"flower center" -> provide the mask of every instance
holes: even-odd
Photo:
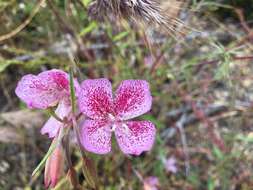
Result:
[[[122,125],[123,129],[126,134],[129,134],[130,132],[128,126],[123,122],[122,122],[115,117],[114,115],[110,114],[108,114],[108,122],[110,123],[111,127],[111,131],[114,132],[117,126],[118,125]]]
[[[116,128],[117,124],[116,126],[116,120],[115,116],[110,113],[108,115],[108,122],[110,123],[111,127],[111,131],[114,132]]]
[[[110,112],[108,115],[109,121],[110,121],[114,122],[115,120],[115,116],[113,116]]]

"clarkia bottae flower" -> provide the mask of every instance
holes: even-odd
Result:
[[[57,117],[64,121],[64,119],[69,120],[71,116],[71,108],[69,82],[69,75],[61,70],[54,69],[42,72],[36,76],[36,75],[29,74],[22,77],[22,78],[19,82],[15,91],[18,97],[26,103],[29,108],[45,109],[49,109],[55,106],[57,106],[55,113]],[[44,182],[46,188],[55,187],[63,171],[63,165],[64,159],[63,148],[61,144],[58,144],[46,161],[46,165],[44,175]],[[58,121],[55,117],[51,116],[50,118],[41,129],[41,134],[48,134],[50,138],[53,138],[53,142],[60,141],[59,132],[61,128],[65,126],[67,122]],[[80,85],[75,80],[75,86],[77,92]]]
[[[71,109],[69,83],[69,78],[68,74],[60,70],[54,69],[42,72],[36,76],[36,75],[29,74],[22,77],[22,78],[19,82],[15,91],[17,96],[26,103],[29,108],[46,109],[57,106],[55,112],[57,116],[61,119],[67,118],[69,116]],[[48,134],[50,138],[55,137],[58,133],[60,128],[65,124],[57,120],[53,117],[50,118],[41,129],[41,134]],[[75,80],[75,86],[78,90],[78,84]]]
[[[74,85],[79,107],[81,112],[89,118],[80,124],[82,125],[78,125],[79,114],[72,113],[69,75],[61,70],[53,69],[51,70],[42,72],[37,75],[30,74],[23,76],[19,82],[15,91],[18,97],[27,104],[28,108],[47,109],[52,110],[53,107],[57,106],[55,112],[41,129],[41,134],[48,134],[49,138],[53,138],[51,146],[48,152],[34,171],[33,175],[40,170],[44,163],[46,164],[44,180],[46,188],[51,187],[55,187],[63,171],[64,155],[70,156],[68,149],[69,144],[64,144],[62,140],[68,137],[70,130],[63,130],[63,127],[72,127],[76,129],[76,138],[81,145],[88,151],[100,154],[105,154],[111,151],[111,142],[112,132],[114,132],[120,148],[126,154],[140,155],[144,151],[149,151],[154,143],[156,128],[150,121],[128,121],[128,120],[139,116],[151,110],[152,98],[149,88],[149,84],[143,80],[126,80],[122,82],[116,91],[114,98],[113,96],[111,82],[107,79],[102,79],[86,80],[82,83],[81,88],[76,80],[74,80]],[[86,168],[87,176],[92,178],[89,185],[94,188],[94,182],[95,176],[93,167]],[[69,171],[73,170],[71,160],[68,160],[69,167]],[[74,174],[72,180],[74,186],[78,180],[77,180]],[[78,126],[80,127],[80,132],[76,127]]]
[[[85,149],[91,152],[99,154],[105,154],[111,152],[111,142],[112,132],[115,132],[117,142],[121,150],[126,154],[139,155],[144,151],[148,151],[151,149],[154,142],[156,129],[154,125],[149,121],[128,121],[128,120],[139,116],[147,112],[151,109],[152,101],[152,97],[150,92],[149,85],[145,80],[126,80],[121,83],[115,93],[115,97],[113,97],[111,82],[107,79],[96,79],[92,80],[88,79],[81,84],[81,88],[78,95],[79,110],[89,118],[84,121],[81,127],[81,142]]]

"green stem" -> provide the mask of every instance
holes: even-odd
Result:
[[[79,151],[81,152],[83,161],[83,173],[89,185],[94,189],[96,189],[97,184],[96,183],[96,179],[97,179],[96,175],[96,171],[93,163],[85,154],[85,153],[82,149],[82,147],[79,134],[80,134],[76,119],[75,115],[76,111],[76,106],[75,97],[76,99],[75,92],[74,83],[73,70],[74,69],[70,68],[70,74],[69,72],[70,80],[70,84],[71,100],[72,110],[72,114],[71,118],[72,118],[73,129],[74,129],[78,144]]]
[[[47,108],[47,111],[50,115],[51,116],[55,118],[57,120],[62,123],[64,123],[64,120],[59,117],[55,112],[53,109],[49,108],[48,110]]]
[[[72,111],[73,115],[75,114],[76,110],[75,95],[74,81],[73,74],[73,70],[71,67],[70,71],[70,75],[69,73],[70,79],[70,85],[71,99]]]

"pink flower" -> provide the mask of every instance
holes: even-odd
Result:
[[[157,177],[152,176],[145,178],[143,181],[143,189],[146,190],[158,190],[159,183],[159,179]]]
[[[166,171],[174,173],[174,174],[177,173],[178,169],[176,165],[176,161],[177,162],[175,158],[176,157],[171,157],[166,160],[165,161],[165,167]]]
[[[54,69],[42,72],[36,76],[36,75],[29,74],[22,77],[17,86],[15,91],[18,97],[26,103],[29,108],[47,109],[51,107],[58,106],[55,112],[59,118],[63,119],[69,115],[71,110],[70,100],[69,83],[69,78],[68,74],[60,70]],[[46,123],[41,130],[41,133],[44,134],[48,133],[49,137],[51,138],[56,136],[59,130],[64,124],[53,117],[51,117]],[[75,86],[78,90],[78,84],[75,80]]]
[[[22,77],[22,78],[19,82],[15,91],[18,97],[24,101],[30,109],[31,108],[46,109],[49,107],[56,106],[59,102],[60,101],[67,97],[69,93],[69,87],[68,74],[64,72],[59,70],[54,69],[48,71],[42,72],[36,76],[31,74],[26,75]]]
[[[143,80],[126,80],[122,82],[116,91],[115,96],[113,98],[112,87],[110,81],[106,79],[96,79],[92,80],[85,80],[81,85],[81,89],[78,98],[80,111],[90,118],[84,121],[81,127],[81,142],[85,149],[91,152],[99,154],[105,154],[111,152],[111,140],[112,132],[115,132],[116,139],[121,150],[126,154],[140,155],[144,151],[148,151],[151,149],[154,142],[156,129],[154,125],[149,121],[126,121],[141,115],[147,112],[151,109],[152,99],[149,88],[149,84]]]

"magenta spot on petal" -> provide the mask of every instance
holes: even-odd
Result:
[[[149,89],[149,85],[146,81],[142,80],[126,80],[121,83],[116,92],[116,97],[114,103],[115,110],[116,114],[116,116],[122,120],[127,120],[136,117],[145,113],[150,110],[152,102],[152,99],[151,94]]]
[[[32,83],[28,86],[31,88],[38,90],[44,91],[48,90],[48,85],[47,85],[41,81],[37,80],[36,80],[32,81]]]
[[[137,86],[134,87],[126,89],[124,89],[121,91],[121,95],[117,100],[117,104],[115,105],[115,109],[118,110],[120,110],[122,112],[127,112],[133,109],[139,105],[143,102],[144,94],[143,94],[141,89]]]
[[[33,102],[29,102],[31,103],[28,103],[28,107],[31,108],[35,108],[33,106]]]
[[[131,127],[130,129],[133,135],[137,137],[139,134],[142,134],[148,131],[149,128],[148,127],[144,125],[145,126],[141,126],[137,123],[134,123]]]
[[[96,113],[103,115],[107,114],[106,115],[112,111],[111,108],[111,103],[108,99],[107,97],[108,97],[105,91],[101,88],[98,88],[96,89],[97,93],[92,93],[91,98],[90,96],[90,101],[88,102],[88,106],[92,107],[94,112],[98,112]]]
[[[98,119],[107,118],[109,114],[113,112],[112,99],[111,83],[106,79],[95,79],[93,80],[86,80],[81,84],[82,89],[78,95],[79,101],[79,107],[82,112],[89,117],[94,119]]]
[[[52,69],[54,70],[44,71],[37,75],[33,75],[29,74],[22,77],[22,78],[19,82],[15,91],[18,97],[24,101],[29,107],[36,108],[44,109],[53,106],[57,105],[58,102],[64,99],[68,99],[69,95],[68,86],[69,82],[68,81],[68,74],[60,70]]]
[[[81,128],[81,142],[84,148],[88,151],[99,154],[105,154],[111,151],[111,131],[109,130],[108,129],[107,123],[103,121],[87,120],[83,123],[83,124]]]
[[[151,122],[147,121],[130,121],[120,125],[116,128],[115,133],[117,141],[122,151],[126,154],[130,154],[139,155],[144,151],[148,151],[151,149],[154,142],[155,136],[155,127]]]
[[[55,72],[51,74],[53,75],[52,76],[54,80],[57,85],[58,88],[61,89],[68,89],[69,87],[69,83],[68,78],[67,78],[65,73]]]

